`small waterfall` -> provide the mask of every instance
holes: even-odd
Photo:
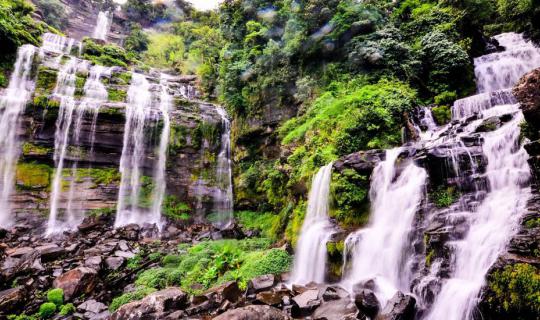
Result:
[[[73,46],[75,44],[75,40],[71,38],[67,38],[63,36],[57,34],[49,33],[45,33],[42,37],[43,42],[41,48],[46,51],[64,54],[70,54]]]
[[[454,119],[462,121],[464,117],[478,112],[479,119],[465,128],[471,134],[483,120],[496,116],[512,115],[512,119],[493,131],[481,134],[484,141],[482,150],[488,162],[485,175],[488,185],[485,198],[475,210],[459,213],[467,218],[468,230],[463,239],[449,243],[453,250],[453,270],[449,280],[444,282],[441,290],[425,319],[433,320],[446,319],[451,320],[474,319],[478,296],[485,283],[485,276],[491,266],[504,251],[510,238],[517,232],[519,219],[524,212],[530,193],[528,185],[530,174],[527,162],[528,155],[520,145],[519,138],[519,125],[523,118],[518,106],[508,93],[503,99],[499,99],[501,92],[508,91],[523,74],[540,65],[540,50],[517,34],[507,33],[496,37],[500,44],[506,47],[505,51],[480,57],[475,60],[475,72],[477,79],[479,95],[463,99],[454,106]]]
[[[55,143],[54,153],[55,169],[50,204],[50,213],[47,228],[47,234],[49,235],[58,231],[75,226],[76,217],[68,209],[67,216],[63,224],[58,223],[59,202],[62,191],[63,172],[65,159],[67,153],[74,114],[80,112],[76,111],[76,101],[74,97],[76,86],[76,72],[86,65],[86,61],[81,61],[76,58],[72,57],[61,69],[58,74],[57,83],[54,93],[54,96],[60,99],[60,103],[57,121],[56,120]]]
[[[104,11],[100,11],[98,15],[95,28],[93,32],[92,38],[106,41],[110,26],[111,19],[108,11],[102,12]]]
[[[133,73],[130,87],[127,95],[128,104],[126,108],[126,120],[124,132],[122,155],[120,162],[121,183],[120,183],[117,207],[117,214],[115,222],[115,227],[120,227],[132,223],[141,224],[145,222],[159,224],[160,220],[155,220],[156,217],[145,216],[139,207],[141,187],[141,182],[143,175],[142,168],[144,160],[145,150],[145,134],[144,130],[146,121],[148,116],[152,102],[152,96],[150,90],[150,84],[144,75],[137,73]]]
[[[387,151],[386,160],[378,164],[373,173],[370,190],[371,208],[371,218],[368,226],[350,235],[346,242],[347,246],[346,251],[350,253],[352,259],[350,268],[345,275],[344,284],[351,289],[354,284],[374,279],[376,284],[375,293],[383,305],[394,295],[397,290],[408,291],[409,282],[412,276],[408,262],[410,248],[407,248],[409,234],[412,230],[412,225],[416,211],[423,197],[427,174],[425,170],[410,162],[400,170],[398,158],[403,148],[398,148]]]
[[[161,221],[161,211],[166,189],[166,176],[165,178],[166,171],[167,155],[170,132],[170,119],[169,115],[172,105],[172,98],[168,91],[169,89],[167,81],[167,75],[161,74],[160,86],[161,88],[159,108],[162,116],[161,118],[163,122],[163,128],[161,133],[158,154],[158,159],[154,174],[154,188],[152,198],[151,221]]]
[[[298,241],[296,251],[293,269],[290,282],[297,284],[304,284],[311,282],[323,283],[325,279],[326,264],[327,256],[327,249],[326,245],[332,233],[333,227],[329,220],[328,212],[329,210],[329,202],[330,186],[333,162],[320,169],[314,177],[308,199],[308,205],[306,214]]]
[[[20,116],[30,98],[32,89],[30,78],[32,63],[36,52],[36,48],[30,45],[24,45],[19,48],[13,72],[10,79],[9,85],[0,98],[0,174],[1,178],[0,183],[0,227],[6,227],[12,224],[9,199],[13,189],[15,173],[15,165],[19,155],[19,149],[20,145],[18,137],[18,132],[20,121]]]
[[[215,111],[220,115],[222,124],[221,147],[217,160],[216,179],[218,189],[214,195],[214,211],[217,215],[218,224],[223,227],[227,225],[233,218],[233,193],[232,178],[231,155],[231,145],[230,141],[231,127],[227,114],[224,108],[217,106]]]

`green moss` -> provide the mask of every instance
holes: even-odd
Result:
[[[433,259],[435,255],[435,251],[433,250],[429,250],[426,256],[425,263],[427,267],[430,267],[433,261]]]
[[[444,208],[449,206],[455,202],[459,197],[459,192],[455,188],[450,186],[448,187],[443,186],[439,186],[437,189],[430,193],[430,197],[433,202],[436,206],[440,208]]]
[[[443,105],[441,106],[436,106],[432,108],[432,113],[434,118],[437,123],[437,124],[442,125],[447,124],[451,119],[451,109],[449,106]]]
[[[132,61],[131,59],[124,49],[118,46],[113,44],[109,44],[101,45],[86,37],[83,41],[84,47],[83,54],[83,58],[91,61],[96,64],[107,66],[114,66],[127,67]]]
[[[137,287],[134,292],[125,293],[118,297],[114,298],[109,306],[109,311],[114,312],[120,308],[123,305],[133,301],[139,300],[152,293],[156,291],[156,289],[145,287]]]
[[[59,288],[54,288],[56,289],[52,289],[47,292],[47,298],[48,302],[52,302],[53,303],[57,306],[59,307],[59,306],[63,305],[64,301],[64,294],[63,289]]]
[[[33,106],[36,108],[44,110],[53,109],[58,109],[60,106],[60,101],[56,99],[51,99],[47,96],[43,95],[36,95],[33,100]]]
[[[190,218],[190,214],[191,208],[187,204],[180,201],[177,197],[172,195],[167,195],[164,200],[162,209],[163,215],[173,220],[187,220]]]
[[[62,316],[67,316],[73,314],[76,310],[75,306],[71,303],[67,303],[69,304],[63,305],[60,309],[60,310],[59,314]]]
[[[50,166],[44,164],[32,163],[18,163],[16,169],[16,177],[17,187],[30,190],[37,189],[42,189],[47,188],[50,184],[51,175],[53,170]]]
[[[84,94],[84,88],[87,78],[87,76],[86,75],[82,76],[78,75],[76,76],[75,87],[75,97],[82,97]]]
[[[22,147],[23,153],[23,155],[46,155],[53,151],[52,148],[48,147],[41,146],[28,142],[24,142]]]
[[[124,90],[113,88],[108,88],[108,99],[113,102],[125,102],[127,94],[128,93]]]
[[[270,212],[264,213],[248,211],[241,211],[233,213],[235,217],[245,231],[252,230],[256,230],[260,232],[262,236],[269,238],[275,239],[279,236],[274,233],[275,225],[279,223],[280,219],[280,216]]]
[[[132,77],[132,73],[130,72],[124,72],[117,75],[116,76],[117,79],[119,80],[118,83],[119,84],[127,85],[130,84]]]
[[[56,86],[58,71],[48,68],[44,66],[39,66],[36,81],[36,87],[35,91],[42,95],[49,95],[52,93]]]
[[[540,314],[540,270],[531,264],[521,263],[506,266],[503,270],[495,271],[489,278],[489,287],[495,295],[488,298],[488,302],[496,309],[502,309],[507,312],[528,315]]]
[[[329,215],[334,218],[345,228],[356,227],[364,225],[369,220],[369,202],[368,195],[370,182],[369,177],[359,174],[354,169],[344,169],[341,173],[335,172],[332,175],[331,191],[332,197],[332,208]]]
[[[100,185],[106,185],[119,184],[121,177],[121,175],[117,168],[81,168],[77,169],[76,176],[76,182],[82,182],[85,177],[91,178],[94,184],[94,188]]]
[[[39,310],[39,314],[40,318],[45,319],[51,318],[56,312],[56,306],[54,303],[50,302],[47,302],[40,305]]]
[[[200,148],[203,144],[204,140],[208,141],[211,145],[215,145],[219,144],[220,132],[219,128],[216,124],[204,122],[200,122],[197,126],[192,133],[192,142],[195,148]]]
[[[103,216],[109,216],[113,215],[116,211],[116,208],[101,208],[99,209],[94,209],[87,211],[87,215],[90,216],[98,217]]]
[[[170,129],[169,146],[169,153],[174,154],[178,153],[181,149],[187,146],[187,136],[191,133],[189,129],[183,126],[172,124]]]
[[[528,228],[535,228],[540,227],[540,218],[532,218],[534,219],[530,219],[525,222],[525,226]]]

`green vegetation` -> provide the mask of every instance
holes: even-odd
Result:
[[[262,212],[244,211],[238,211],[234,213],[235,217],[239,223],[242,227],[244,231],[253,230],[259,231],[262,237],[276,239],[277,241],[278,234],[275,229],[279,227],[280,221],[280,217],[272,212],[260,213]]]
[[[49,187],[52,173],[53,169],[49,166],[45,164],[40,164],[34,162],[30,163],[21,163],[17,164],[16,171],[16,179],[17,187],[25,190],[42,189]]]
[[[494,272],[489,278],[489,288],[495,294],[488,296],[488,301],[495,310],[503,310],[511,315],[513,314],[530,315],[531,320],[534,316],[540,313],[540,270],[532,265],[524,263],[516,263],[518,264],[508,265],[502,270]],[[523,320],[526,318],[513,318],[519,320]]]
[[[83,58],[91,61],[96,64],[107,66],[116,66],[127,67],[133,60],[126,51],[122,48],[116,45],[112,44],[101,45],[86,37],[83,41]]]
[[[46,303],[41,304],[39,308],[39,314],[40,318],[45,319],[51,318],[56,312],[56,306],[54,303],[50,302],[46,302]]]
[[[188,220],[190,217],[191,208],[186,203],[179,201],[177,197],[172,195],[167,195],[164,200],[162,210],[163,215],[173,220]]]
[[[129,303],[129,302],[139,300],[152,293],[156,291],[155,289],[144,287],[138,287],[135,291],[123,294],[120,296],[113,299],[109,307],[109,311],[113,312],[117,310],[123,305]]]
[[[51,26],[57,29],[62,30],[68,25],[68,15],[65,9],[63,4],[58,0],[37,0],[35,3],[37,7],[42,12],[43,16],[45,22]]]
[[[127,92],[124,90],[119,89],[110,87],[109,89],[108,87],[108,100],[114,102],[125,102],[127,96]]]
[[[162,260],[161,267],[147,270],[139,275],[136,282],[140,290],[155,289],[160,289],[170,286],[179,286],[189,292],[200,292],[219,284],[233,280],[238,281],[241,287],[246,287],[248,281],[256,276],[273,273],[278,274],[289,270],[293,258],[284,250],[270,248],[271,240],[262,238],[255,239],[207,241],[187,248],[183,246],[179,248],[178,254],[165,256]]]
[[[38,145],[28,142],[24,142],[22,147],[23,153],[23,155],[38,155],[43,156],[41,155],[46,155],[50,152],[52,152],[52,150],[50,147],[46,147]]]
[[[35,94],[36,96],[41,95],[47,96],[52,93],[56,86],[58,71],[48,68],[44,66],[39,66],[37,73],[36,85]]]
[[[82,182],[83,178],[87,177],[91,178],[94,184],[94,188],[100,185],[104,185],[119,184],[121,177],[121,175],[117,168],[78,168],[76,174],[76,182]]]
[[[449,206],[453,204],[459,197],[459,192],[453,187],[440,186],[437,189],[430,193],[430,197],[433,202],[436,206],[440,208],[444,208]]]
[[[355,170],[347,169],[340,173],[334,172],[332,177],[331,188],[333,204],[330,215],[335,218],[338,222],[344,226],[360,226],[366,224],[369,217],[369,201],[368,196],[370,180],[368,176],[360,175]]]
[[[63,305],[64,301],[64,294],[62,289],[60,288],[55,288],[57,289],[52,289],[47,292],[47,301],[50,302],[54,303],[56,306],[60,306]]]
[[[70,303],[63,305],[60,309],[59,314],[62,316],[67,316],[73,314],[76,310],[75,306],[71,303]]]

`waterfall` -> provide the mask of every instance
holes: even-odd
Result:
[[[71,212],[67,212],[66,221],[62,224],[58,223],[59,202],[62,191],[63,172],[65,159],[68,149],[70,134],[73,123],[73,118],[76,111],[76,101],[74,97],[76,88],[76,72],[86,65],[86,61],[81,61],[76,58],[72,57],[61,69],[58,74],[57,83],[53,95],[60,100],[60,104],[56,124],[54,154],[55,170],[50,201],[50,212],[47,227],[47,234],[49,235],[65,228],[76,227],[75,222],[76,218]]]
[[[49,33],[45,33],[42,37],[43,41],[41,49],[46,51],[64,54],[70,54],[73,46],[75,44],[75,40],[71,38],[67,38],[63,36],[57,34]]]
[[[407,247],[409,234],[412,230],[412,225],[415,214],[423,196],[427,175],[425,170],[410,162],[401,169],[398,158],[403,149],[397,148],[386,152],[386,160],[379,163],[373,172],[370,191],[371,207],[371,215],[369,225],[350,235],[346,242],[346,251],[351,254],[351,265],[344,278],[344,282],[349,289],[354,285],[363,281],[374,280],[376,285],[375,293],[383,305],[394,295],[397,290],[408,291],[409,282],[412,276],[407,260],[409,251]]]
[[[222,124],[221,147],[217,158],[216,181],[219,189],[214,194],[214,211],[217,215],[218,224],[223,227],[230,223],[233,218],[233,193],[232,178],[231,155],[231,148],[230,137],[231,129],[230,122],[227,116],[225,109],[219,106],[216,106],[216,112],[220,115]]]
[[[126,108],[126,120],[124,132],[122,153],[120,164],[121,182],[119,188],[119,192],[117,206],[117,214],[114,227],[118,227],[133,223],[141,224],[145,222],[159,224],[160,221],[155,219],[156,217],[145,216],[139,207],[141,187],[141,181],[143,177],[142,166],[143,166],[145,151],[145,125],[152,102],[152,96],[150,90],[150,84],[144,75],[137,73],[133,73],[131,83],[127,95],[128,104]]]
[[[152,200],[151,221],[161,221],[161,210],[165,194],[166,186],[166,171],[167,155],[170,132],[170,120],[169,113],[172,107],[172,98],[168,91],[169,89],[167,81],[167,75],[161,74],[160,86],[161,88],[159,109],[162,116],[163,126],[161,133],[158,152],[158,160],[154,170],[154,188],[152,196]]]
[[[475,59],[475,70],[479,95],[464,99],[455,105],[453,114],[454,120],[459,120],[477,111],[479,119],[466,128],[471,132],[480,124],[483,119],[510,114],[513,118],[496,130],[481,134],[484,140],[482,151],[488,162],[485,175],[488,183],[487,194],[476,210],[460,213],[466,216],[468,227],[467,233],[463,239],[452,242],[454,261],[453,271],[448,280],[444,283],[433,305],[425,318],[431,320],[446,319],[450,320],[473,319],[475,315],[479,294],[485,283],[485,276],[491,266],[504,251],[510,239],[517,231],[520,218],[525,211],[530,192],[528,185],[530,174],[527,162],[528,155],[520,145],[519,136],[519,125],[523,118],[522,113],[507,89],[511,88],[524,74],[532,69],[540,66],[540,50],[517,34],[508,33],[495,37],[506,50],[502,52],[486,55]],[[492,97],[500,97],[499,92],[507,92],[502,99]],[[482,108],[477,107],[481,101]]]
[[[8,227],[12,222],[10,209],[9,198],[13,190],[15,171],[15,165],[18,158],[20,146],[18,136],[18,132],[20,121],[20,116],[30,98],[32,90],[30,80],[31,69],[35,53],[35,47],[28,45],[24,45],[19,48],[13,72],[10,79],[9,85],[0,98],[0,174],[1,178],[0,183],[0,227]]]
[[[95,28],[93,32],[92,38],[106,41],[110,26],[110,21],[111,19],[108,11],[102,12],[104,11],[100,11],[98,15]]]
[[[313,179],[311,189],[308,196],[308,205],[306,214],[298,241],[296,251],[293,269],[290,282],[293,283],[304,284],[311,282],[323,283],[325,279],[326,264],[327,256],[327,249],[326,245],[332,233],[333,227],[329,220],[328,212],[329,210],[329,199],[331,178],[333,162],[319,169],[319,170]]]

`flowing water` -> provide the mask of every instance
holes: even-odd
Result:
[[[56,124],[54,154],[55,170],[50,201],[50,212],[47,227],[47,234],[51,234],[72,227],[76,227],[76,218],[71,212],[67,212],[63,222],[58,222],[59,206],[60,198],[62,194],[63,171],[65,159],[67,154],[70,141],[70,133],[72,128],[74,116],[77,113],[76,108],[77,102],[75,98],[76,82],[76,73],[81,69],[86,67],[87,62],[71,57],[61,69],[58,74],[57,83],[53,95],[60,100],[60,104]]]
[[[375,293],[383,305],[394,295],[397,290],[408,291],[409,282],[412,276],[408,263],[408,254],[410,250],[407,246],[415,214],[425,192],[424,192],[427,175],[426,171],[411,162],[404,165],[398,158],[403,150],[402,147],[386,151],[386,159],[377,165],[373,172],[370,191],[371,207],[371,217],[368,226],[350,235],[346,241],[346,255],[351,255],[351,265],[345,274],[344,285],[349,288],[356,284],[375,279]]]
[[[453,253],[453,264],[451,276],[443,285],[430,310],[424,318],[431,320],[447,319],[452,320],[472,319],[476,317],[476,307],[480,291],[485,282],[485,275],[499,255],[503,253],[510,239],[517,231],[519,219],[524,212],[530,193],[528,185],[530,174],[527,162],[528,155],[520,145],[519,125],[523,117],[509,90],[524,74],[532,69],[540,66],[540,51],[520,35],[512,33],[507,33],[496,37],[500,44],[505,47],[505,51],[480,57],[475,60],[475,70],[479,94],[456,102],[453,108],[453,119],[462,122],[465,117],[477,113],[480,119],[465,127],[465,132],[473,132],[483,120],[496,116],[511,115],[512,119],[493,131],[481,134],[484,140],[482,151],[487,160],[485,176],[487,180],[486,195],[478,207],[467,212],[457,212],[467,221],[468,229],[464,237],[449,244]]]
[[[319,170],[313,179],[308,198],[308,205],[306,214],[298,241],[295,256],[293,271],[292,271],[290,283],[299,284],[305,284],[311,282],[324,283],[326,271],[327,249],[326,245],[334,230],[328,216],[329,208],[329,204],[330,186],[333,162],[319,169]]]
[[[219,189],[214,194],[214,212],[217,216],[217,222],[219,226],[223,227],[229,224],[233,218],[233,195],[231,157],[231,145],[230,141],[231,127],[226,111],[221,107],[217,105],[216,110],[221,118],[222,127],[221,144],[221,148],[217,158],[216,181]]]
[[[95,28],[93,32],[92,38],[106,41],[107,39],[108,31],[109,33],[111,19],[108,11],[100,11],[98,15]]]
[[[126,108],[126,120],[124,132],[122,155],[120,162],[121,183],[120,184],[117,205],[117,213],[114,227],[118,227],[133,223],[141,224],[145,222],[159,224],[160,220],[155,220],[155,218],[144,214],[140,207],[140,197],[143,175],[142,169],[145,153],[145,126],[152,102],[152,96],[150,90],[150,84],[143,74],[133,73],[130,87],[127,94],[128,104]]]
[[[24,45],[19,48],[13,72],[11,76],[8,88],[3,92],[0,98],[0,195],[0,227],[6,227],[11,225],[12,221],[9,198],[13,190],[15,175],[15,165],[19,155],[20,146],[18,133],[20,122],[20,117],[31,95],[33,89],[30,79],[32,64],[36,50],[36,48],[30,45]]]

